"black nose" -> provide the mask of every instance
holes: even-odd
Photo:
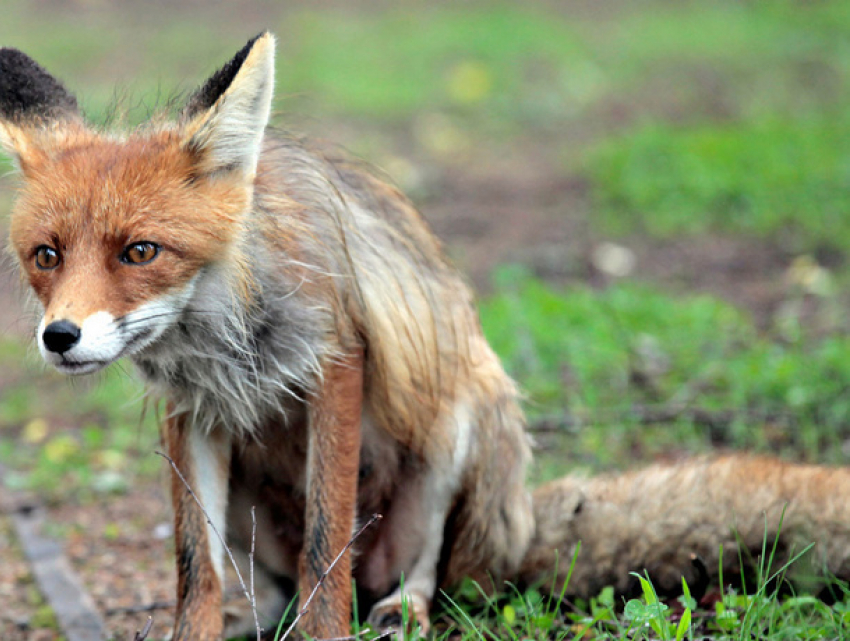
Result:
[[[42,339],[45,346],[49,351],[61,354],[65,353],[79,341],[81,333],[80,328],[72,322],[65,320],[51,322],[44,330],[42,335]]]

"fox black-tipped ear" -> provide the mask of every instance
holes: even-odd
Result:
[[[40,134],[48,135],[54,124],[79,119],[79,113],[76,98],[57,80],[33,60],[17,49],[1,48],[0,53],[0,145],[13,156],[21,168],[25,170],[29,159],[38,154],[36,139]]]
[[[33,60],[19,50],[11,48],[1,48],[0,53],[0,120],[19,123],[26,120],[49,121],[78,114],[77,99],[57,80]]]
[[[184,143],[188,151],[196,155],[200,173],[209,174],[238,170],[250,175],[255,172],[265,128],[269,118],[274,86],[274,58],[275,40],[272,34],[265,32],[252,39],[226,64],[209,78],[190,99],[183,112],[185,138]]]

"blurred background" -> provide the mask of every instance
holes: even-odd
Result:
[[[534,482],[573,470],[623,469],[647,461],[721,449],[773,453],[795,460],[844,463],[850,449],[850,342],[847,317],[850,232],[850,2],[715,2],[598,0],[537,2],[216,2],[1,1],[0,43],[29,53],[76,92],[89,119],[110,126],[132,126],[187,94],[256,33],[269,28],[279,37],[275,125],[331,140],[386,171],[416,202],[478,293],[485,332],[527,394],[527,412],[538,446]],[[168,521],[159,486],[164,473],[152,409],[140,422],[141,392],[128,365],[115,368],[92,383],[67,381],[44,370],[29,342],[35,320],[24,312],[11,260],[0,272],[0,450],[4,488],[32,492],[50,503],[81,568],[104,540],[114,540],[112,579],[122,576],[121,559],[132,559],[126,581],[141,567],[168,583],[171,565],[140,560],[157,520]],[[0,223],[4,236],[15,185],[6,162],[0,182]],[[131,602],[154,598],[151,593],[125,595]],[[99,600],[123,594],[111,584]]]

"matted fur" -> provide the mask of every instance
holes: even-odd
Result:
[[[285,411],[287,405],[302,399],[317,383],[321,362],[334,356],[326,341],[340,323],[353,322],[359,337],[368,337],[369,394],[378,419],[387,422],[399,441],[419,452],[451,446],[433,431],[441,413],[450,413],[457,398],[516,393],[481,335],[466,286],[443,261],[442,252],[413,209],[401,195],[340,155],[331,158],[297,139],[275,131],[266,142],[254,188],[254,206],[240,242],[252,286],[248,301],[235,289],[227,266],[210,265],[198,273],[190,303],[183,309],[183,317],[163,339],[136,359],[149,381],[168,390],[185,390],[180,405],[196,414],[195,423],[209,429],[218,422],[245,434]],[[469,381],[472,367],[480,375]],[[410,254],[399,262],[398,252]]]
[[[545,485],[533,492],[537,529],[520,575],[525,583],[543,582],[551,586],[553,568],[558,565],[557,588],[565,581],[579,541],[581,545],[566,593],[588,599],[610,584],[621,595],[640,591],[633,573],[648,573],[659,593],[680,594],[682,576],[693,586],[719,577],[721,545],[723,549],[723,576],[727,582],[739,583],[743,569],[750,591],[756,587],[756,571],[761,556],[770,577],[811,544],[815,546],[782,574],[798,588],[818,591],[833,576],[850,581],[850,472],[847,468],[795,464],[765,457],[725,456],[713,458],[688,459],[677,464],[657,465],[627,473],[586,478],[571,476]],[[775,548],[771,567],[766,565]]]

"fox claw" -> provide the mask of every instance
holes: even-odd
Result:
[[[373,627],[381,632],[387,632],[394,631],[402,635],[407,639],[411,638],[410,634],[419,626],[419,636],[414,638],[426,637],[430,630],[429,611],[429,600],[418,594],[411,594],[403,595],[393,594],[376,604],[369,614],[368,621]]]

